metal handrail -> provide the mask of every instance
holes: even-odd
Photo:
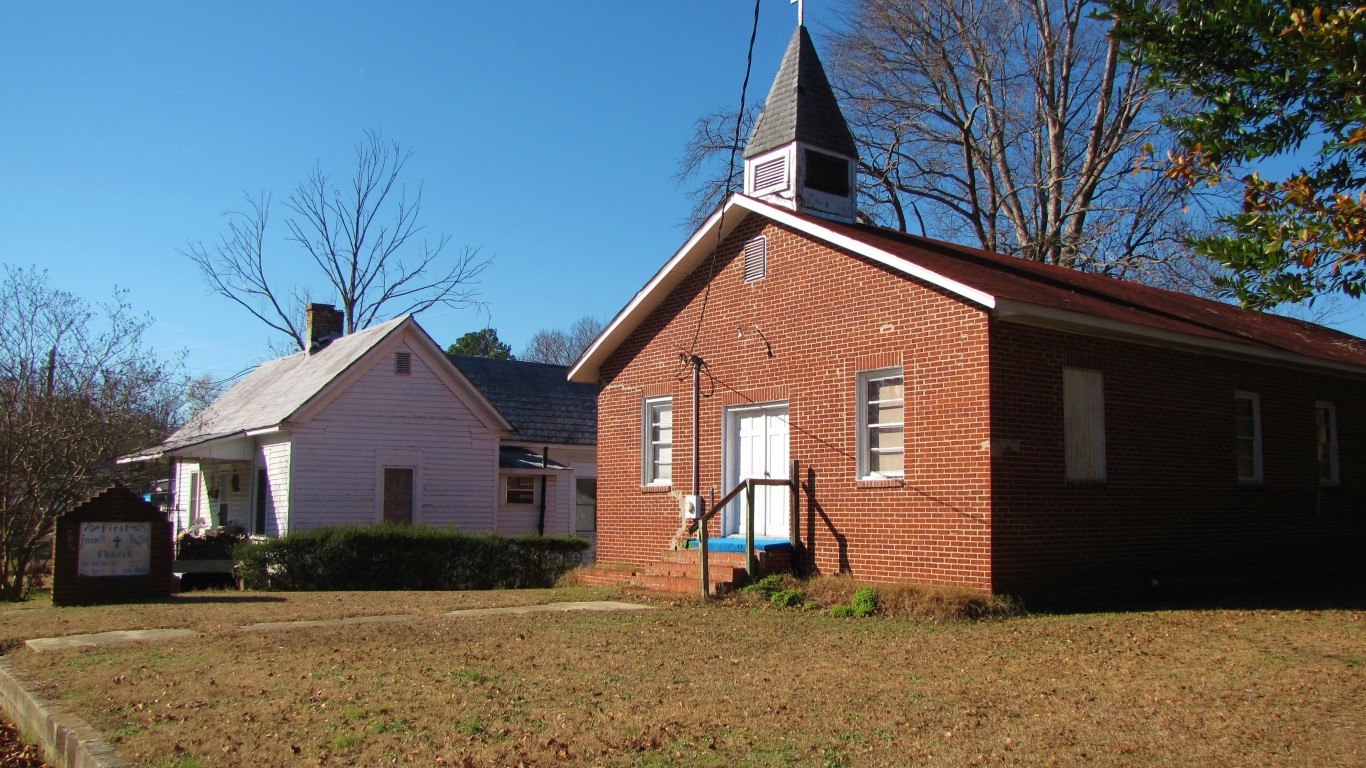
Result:
[[[744,491],[746,498],[746,523],[745,527],[746,569],[747,576],[752,582],[757,576],[758,564],[754,546],[754,486],[788,486],[790,490],[790,507],[789,536],[795,546],[795,535],[797,526],[798,498],[800,483],[798,475],[798,461],[792,460],[789,478],[785,480],[773,478],[746,478],[729,491],[704,514],[697,518],[700,559],[699,573],[701,593],[704,598],[709,597],[709,555],[707,522]]]

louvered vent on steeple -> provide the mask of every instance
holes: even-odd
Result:
[[[786,187],[787,177],[787,156],[779,156],[755,165],[753,185],[754,189],[767,191],[780,186]]]
[[[756,122],[745,151],[745,193],[782,207],[831,219],[852,222],[855,217],[854,169],[857,163],[857,149],[806,28],[799,26],[787,49],[763,109]]]

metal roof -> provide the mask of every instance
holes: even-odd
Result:
[[[313,354],[300,352],[263,363],[169,437],[156,451],[165,452],[223,437],[280,424],[407,319],[403,316],[335,340]]]
[[[749,138],[744,154],[747,159],[795,141],[851,158],[858,158],[857,148],[809,35],[804,26],[799,26],[789,43],[762,111]]]
[[[1047,325],[1073,332],[1169,346],[1199,352],[1260,359],[1277,364],[1335,370],[1357,376],[1366,375],[1366,340],[1309,322],[1249,310],[1208,299],[861,224],[842,223],[794,212],[738,194],[732,196],[624,307],[577,362],[572,374],[579,381],[597,381],[602,362],[643,322],[688,275],[705,263],[718,234],[723,238],[754,214],[856,258],[865,258],[885,266],[904,279],[914,279],[978,307],[1004,321]]]

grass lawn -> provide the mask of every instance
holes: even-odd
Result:
[[[75,708],[141,766],[466,765],[750,766],[981,765],[1366,766],[1366,613],[1359,598],[1330,609],[1197,609],[1039,615],[979,622],[835,619],[818,613],[682,601],[648,611],[451,618],[440,614],[466,606],[620,597],[608,589],[517,592],[277,595],[183,597],[157,606],[0,609],[0,639],[141,627],[191,626],[212,633],[191,640],[35,654],[13,646],[6,658],[45,696]],[[230,629],[242,623],[378,613],[418,613],[412,622],[250,633]]]

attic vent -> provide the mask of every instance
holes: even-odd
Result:
[[[807,149],[805,153],[805,187],[834,195],[845,196],[849,195],[849,161],[844,158]]]
[[[411,361],[410,352],[400,351],[395,354],[395,366],[394,371],[396,375],[411,375]]]
[[[755,165],[754,178],[754,189],[758,190],[784,185],[786,174],[786,155],[781,155],[770,160]]]
[[[751,282],[756,281],[766,276],[766,237],[761,236],[750,240],[744,244],[744,282]]]

